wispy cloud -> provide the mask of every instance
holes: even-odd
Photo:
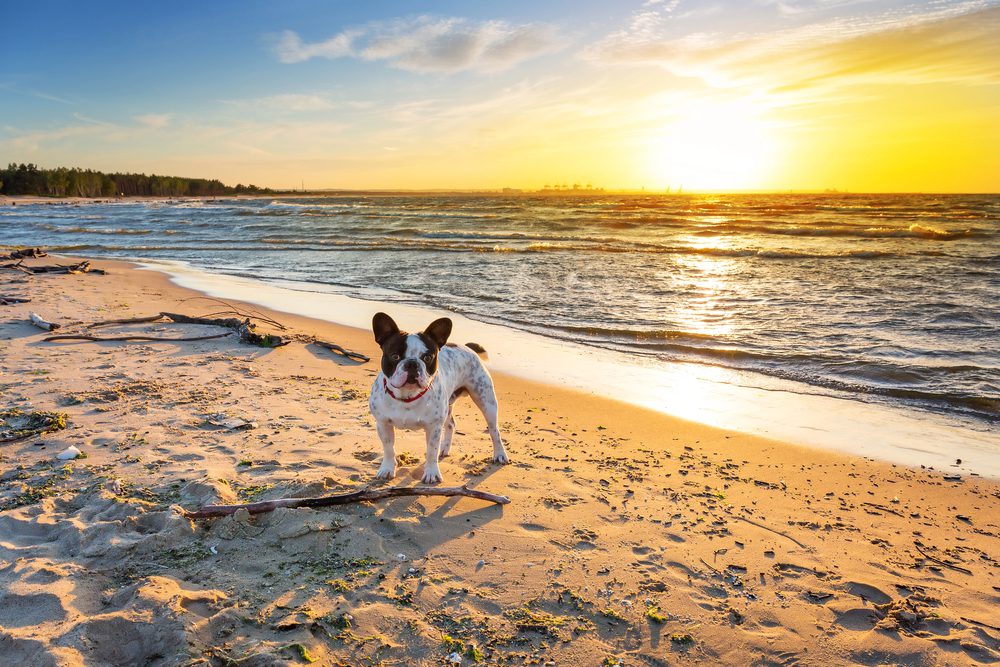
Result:
[[[166,127],[171,123],[172,114],[166,113],[162,114],[146,114],[133,116],[133,120],[146,127],[154,129],[161,129]]]
[[[351,109],[356,110],[369,108],[374,105],[371,101],[357,100],[340,100],[328,94],[314,93],[283,93],[252,98],[222,100],[224,104],[246,109],[261,109],[278,111],[309,112],[345,109]]]
[[[274,41],[274,52],[282,63],[297,63],[319,57],[331,59],[351,57],[369,61],[383,61],[398,69],[417,72],[455,72],[465,70],[495,71],[507,69],[519,63],[563,48],[568,42],[554,27],[546,24],[512,24],[505,21],[473,21],[461,18],[440,18],[421,16],[416,18],[373,23],[345,30],[321,42],[306,42],[294,31],[283,31]]]
[[[636,64],[659,65],[680,76],[700,78],[713,86],[787,90],[822,85],[829,87],[862,82],[903,83],[945,81],[1000,81],[1000,8],[991,0],[973,0],[964,2],[935,2],[844,18],[806,22],[791,28],[760,34],[709,32],[679,33],[665,13],[647,9],[634,13],[628,25],[588,48],[580,55],[589,60],[605,64]],[[780,11],[804,12],[839,6],[853,0],[818,0],[778,3],[768,0],[759,0],[767,4],[789,5]]]

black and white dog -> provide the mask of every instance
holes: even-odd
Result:
[[[383,479],[394,478],[396,467],[394,444],[396,427],[408,430],[424,429],[426,437],[426,453],[423,483],[442,482],[438,461],[449,453],[455,428],[451,404],[464,393],[468,393],[484,415],[493,444],[493,460],[504,464],[509,462],[497,425],[498,405],[491,377],[477,354],[482,348],[474,344],[462,347],[447,343],[453,324],[449,318],[436,319],[421,333],[411,334],[401,331],[391,317],[381,312],[373,317],[373,334],[382,351],[381,370],[373,384],[369,404],[383,448],[383,458],[376,477]]]

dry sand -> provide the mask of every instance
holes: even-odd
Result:
[[[0,665],[438,665],[459,654],[463,664],[702,665],[964,665],[1000,661],[1000,587],[1000,488],[995,481],[873,462],[715,429],[561,388],[496,377],[511,466],[495,466],[482,419],[468,400],[459,404],[454,454],[441,463],[446,485],[466,484],[512,497],[505,508],[470,499],[408,498],[319,510],[283,509],[267,514],[191,522],[179,511],[202,503],[341,492],[372,484],[381,451],[367,409],[367,394],[378,363],[356,364],[301,342],[273,350],[248,347],[231,338],[189,343],[44,343],[45,333],[26,323],[29,310],[66,325],[170,310],[198,314],[214,310],[159,274],[112,262],[94,262],[110,275],[28,275],[0,268],[0,294],[31,296],[30,304],[0,306],[0,407],[66,412],[68,429],[0,445]],[[288,326],[375,356],[376,348],[368,332],[271,312]],[[414,485],[421,475],[422,435],[400,435],[400,484]],[[160,324],[128,327],[157,335],[212,333],[204,327]],[[219,414],[256,421],[257,428],[233,430],[211,424]],[[55,456],[72,444],[87,456],[63,463]]]

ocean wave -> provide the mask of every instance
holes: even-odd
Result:
[[[146,235],[156,233],[156,230],[131,228],[106,228],[84,227],[63,227],[43,224],[41,227],[51,232],[70,234],[87,234],[110,235]]]
[[[727,223],[697,230],[693,233],[700,236],[713,236],[759,234],[806,237],[883,238],[916,238],[940,241],[950,241],[965,238],[979,238],[991,236],[985,229],[967,229],[959,231],[950,231],[918,224],[912,224],[905,228],[885,227],[861,227],[854,225],[825,225],[821,224],[801,225],[770,225]]]

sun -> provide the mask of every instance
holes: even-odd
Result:
[[[650,169],[660,186],[689,191],[724,191],[758,189],[768,182],[774,167],[776,144],[772,126],[766,119],[763,107],[747,101],[734,101],[725,103],[691,103],[673,113],[673,120],[666,125],[651,144]]]

